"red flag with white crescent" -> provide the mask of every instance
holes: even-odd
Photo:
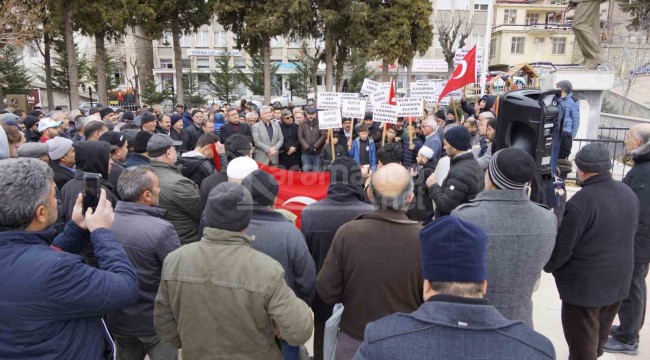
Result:
[[[449,80],[448,80],[439,97],[439,101],[445,97],[449,93],[469,84],[476,83],[476,44],[465,56],[463,60],[458,64]]]
[[[289,211],[297,216],[295,225],[300,229],[301,219],[301,213],[303,208],[311,204],[323,199],[327,196],[327,192],[330,182],[330,172],[303,172],[287,170],[269,166],[258,163],[260,169],[274,177],[279,185],[279,192],[275,204],[276,209],[283,209]]]

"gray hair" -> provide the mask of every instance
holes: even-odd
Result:
[[[428,116],[424,122],[424,125],[429,126],[435,131],[438,127],[437,121],[432,117],[430,119]]]
[[[409,180],[407,185],[397,196],[388,196],[383,194],[376,190],[373,179],[371,179],[369,187],[373,198],[372,203],[377,210],[390,210],[403,212],[407,210],[409,203],[409,198],[413,191],[414,186],[412,177],[409,176]]]
[[[54,121],[58,121],[60,117],[65,117],[66,115],[66,113],[60,110],[55,110],[51,112],[50,111],[49,117]]]
[[[119,177],[117,185],[117,190],[123,202],[136,202],[145,191],[153,191],[153,179],[147,174],[150,173],[155,174],[153,167],[144,165],[145,166],[138,166],[125,168]]]
[[[49,166],[40,160],[28,158],[19,158],[0,160],[0,199],[0,230],[23,230],[27,228],[34,218],[35,212],[38,207],[47,203],[50,190],[53,179],[53,173]]]
[[[260,115],[263,111],[267,111],[272,112],[273,110],[274,109],[270,106],[266,105],[260,108]]]
[[[638,124],[631,127],[629,131],[635,140],[639,140],[641,144],[638,148],[630,151],[630,155],[631,155],[633,159],[646,154],[650,153],[650,124]]]
[[[443,294],[464,297],[472,297],[470,298],[482,297],[483,282],[460,283],[461,282],[443,282],[431,281],[431,288],[438,293]]]
[[[246,114],[246,119],[252,118],[258,116],[254,111],[252,111]]]

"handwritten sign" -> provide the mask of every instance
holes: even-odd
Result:
[[[323,130],[326,129],[336,129],[342,127],[341,116],[341,111],[337,108],[338,109],[326,110],[319,110],[318,113],[319,129]]]
[[[423,116],[424,114],[423,100],[419,99],[407,98],[401,98],[397,99],[397,103],[398,111],[397,116],[402,117],[419,116]]]
[[[383,122],[392,124],[396,124],[398,115],[397,114],[397,110],[398,112],[397,106],[384,103],[385,104],[375,104],[373,115],[373,120],[379,122]]]
[[[351,100],[343,99],[342,102],[342,117],[346,118],[350,118],[361,119],[365,116],[366,106],[366,100]]]
[[[340,109],[341,105],[341,93],[327,92],[319,92],[317,100],[317,109]]]
[[[363,83],[362,86],[361,90],[361,94],[370,95],[376,92],[379,88],[380,83],[374,81],[366,78]]]
[[[344,100],[359,100],[359,94],[357,93],[340,93],[341,99]]]
[[[438,97],[439,91],[436,87],[435,83],[427,82],[411,82],[410,85],[410,97],[413,99],[418,99],[425,100],[429,102],[436,102]]]

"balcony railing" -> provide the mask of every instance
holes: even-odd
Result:
[[[534,31],[538,30],[549,31],[559,30],[560,31],[571,31],[571,23],[532,23],[530,24],[503,24],[493,27],[493,31],[504,30]]]

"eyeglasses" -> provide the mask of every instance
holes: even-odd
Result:
[[[284,117],[285,120],[288,120],[292,118],[289,116]]]

